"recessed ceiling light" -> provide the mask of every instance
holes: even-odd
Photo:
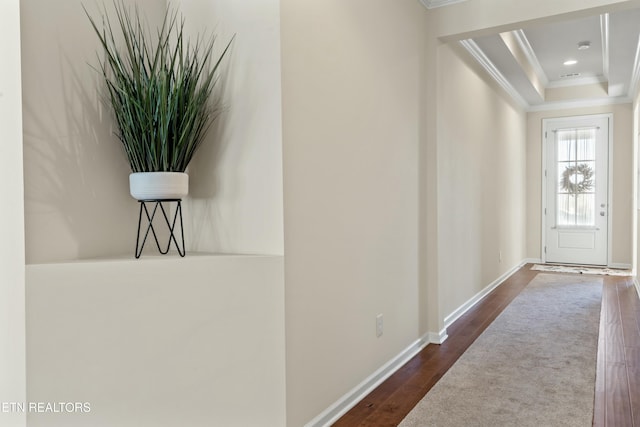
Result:
[[[566,66],[574,65],[577,64],[577,60],[572,59],[565,61],[563,64]]]
[[[581,41],[583,42],[579,42],[577,46],[578,46],[578,50],[585,50],[590,48],[591,43],[588,41]]]

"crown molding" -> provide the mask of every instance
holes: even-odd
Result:
[[[542,84],[545,88],[549,83],[549,80],[540,63],[534,51],[523,30],[519,29],[520,30],[513,31],[514,36],[520,47],[523,51],[528,61],[533,68],[535,73]]]
[[[600,15],[601,34],[603,63],[603,75],[606,80],[610,79],[609,78],[609,60],[610,56],[609,51],[609,15],[610,14],[607,13]]]
[[[421,3],[428,9],[432,9],[436,8],[450,5],[463,2],[467,0],[420,0]]]
[[[531,112],[559,110],[581,108],[612,105],[633,103],[630,97],[625,96],[620,97],[607,97],[570,101],[546,102],[542,104],[530,106],[526,111]]]
[[[555,80],[547,84],[546,88],[555,88],[575,86],[581,86],[585,85],[606,83],[607,79],[603,76],[585,76],[583,77],[569,78],[565,80]]]
[[[524,108],[529,108],[529,104],[519,93],[504,76],[476,43],[471,39],[466,39],[459,42],[494,79],[507,93],[517,104]]]

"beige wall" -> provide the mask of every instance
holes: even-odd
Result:
[[[460,59],[463,55],[449,45],[444,45],[439,50],[440,83],[438,125],[438,235],[441,315],[446,317],[506,272],[518,265],[525,257],[525,249],[526,115],[520,108],[514,106],[483,71],[479,70],[473,59]]]
[[[287,400],[288,426],[299,426],[306,423],[419,338],[418,239],[418,161],[421,75],[420,71],[425,9],[415,0],[387,1],[383,0],[317,1],[283,0],[281,4],[284,160],[285,262],[287,341]],[[384,314],[384,336],[376,338],[375,317]]]
[[[26,249],[27,263],[55,262],[132,253],[138,216],[138,204],[129,196],[128,181],[129,167],[119,143],[113,134],[111,112],[97,96],[103,84],[90,64],[95,65],[98,41],[78,0],[55,2],[44,0],[25,0],[21,2],[24,114],[24,137]],[[226,65],[225,112],[208,136],[209,140],[190,166],[191,197],[184,204],[187,250],[206,252],[283,254],[279,10],[279,1],[185,0],[174,5],[184,12],[188,31],[219,34],[220,46],[236,32],[233,50]],[[136,0],[152,24],[162,19],[167,2],[163,0]],[[84,3],[92,15],[98,17],[100,2]],[[114,7],[107,1],[108,11]]]
[[[212,171],[194,162],[188,230],[191,248],[198,250],[285,253],[287,425],[300,426],[312,419],[424,334],[441,330],[446,316],[532,252],[531,244],[540,240],[531,229],[531,194],[537,181],[529,176],[536,151],[527,119],[477,67],[438,39],[453,40],[474,32],[491,32],[556,14],[630,3],[608,0],[527,1],[523,0],[474,0],[428,11],[416,0],[383,1],[295,0],[239,2],[216,0],[184,0],[180,3],[196,27],[219,28],[222,35],[238,33],[230,65],[229,106],[226,125],[215,129],[224,142],[199,153],[215,165]],[[96,96],[97,79],[86,64],[95,55],[95,40],[78,1],[23,0],[22,22],[27,254],[28,263],[61,261],[130,251],[138,205],[128,196],[126,163],[118,146],[111,143],[109,118]],[[146,12],[159,16],[165,1],[141,0]],[[281,43],[282,131],[279,125],[278,68]],[[375,338],[375,315],[384,314],[384,336]],[[214,16],[226,17],[220,24]]]
[[[111,112],[103,106],[98,94],[101,84],[98,74],[88,64],[95,64],[98,41],[82,8],[81,0],[54,2],[46,0],[21,0],[21,20],[23,103],[26,263],[52,262],[132,252],[137,224],[137,203],[128,195],[128,176],[130,170],[120,146],[112,132]],[[140,4],[153,23],[161,19],[165,6],[165,0],[139,0]],[[84,2],[90,13],[97,17],[100,2]]]
[[[224,82],[224,94],[225,112],[190,167],[191,193],[185,207],[188,234],[187,241],[191,250],[208,252],[282,254],[284,250],[283,223],[281,79],[280,64],[280,0],[182,0],[177,2],[189,25],[189,31],[204,33],[214,31],[218,34],[221,46],[235,33],[232,52],[225,65]]]
[[[427,323],[426,329],[432,332],[441,330],[444,326],[444,319],[455,304],[452,299],[448,304],[444,293],[457,296],[454,301],[464,301],[472,290],[465,284],[451,283],[440,266],[453,262],[448,259],[444,259],[440,249],[448,244],[441,235],[440,215],[456,215],[440,206],[440,200],[449,196],[442,194],[442,181],[448,178],[440,172],[439,163],[443,146],[440,135],[449,129],[441,129],[441,97],[437,96],[441,82],[448,71],[439,64],[442,42],[458,41],[475,35],[496,33],[520,28],[535,23],[589,15],[636,6],[638,1],[602,0],[569,0],[565,1],[547,0],[532,2],[525,0],[472,0],[428,11],[426,50],[427,55],[424,62],[424,100],[423,105],[424,119],[421,123],[422,144],[420,153],[421,171],[420,217],[422,221],[420,237],[420,266],[426,266],[426,270],[421,270],[420,280],[423,299],[420,304],[428,310],[420,315]],[[473,258],[466,261],[475,266],[481,263],[480,259]],[[483,273],[486,280],[493,281],[500,276],[489,278],[493,273]],[[476,289],[489,283],[476,283],[470,287]],[[495,258],[495,247],[491,252],[483,256]],[[531,232],[526,232],[525,241],[531,242]],[[525,156],[529,156],[530,148],[528,143]],[[531,222],[527,212],[527,229]],[[509,221],[520,221],[518,216]],[[525,207],[529,211],[529,201]],[[530,192],[528,184],[525,191]],[[525,253],[531,253],[528,248]]]
[[[609,257],[612,264],[632,266],[632,259],[633,195],[633,117],[631,104],[616,104],[618,105],[528,113],[527,121],[527,258],[541,258],[541,241],[542,165],[542,118],[549,118],[608,113],[613,113],[613,131],[611,171],[612,206],[610,206],[610,219],[612,223],[611,247]]]
[[[139,205],[128,194],[129,167],[112,132],[110,114],[97,97],[101,82],[88,63],[95,63],[97,40],[79,1],[23,0],[21,17],[22,27],[24,122],[25,213],[27,241],[28,399],[32,401],[88,400],[93,406],[90,416],[30,415],[29,425],[210,425],[285,425],[284,265],[282,257],[188,255],[184,260],[171,257],[131,260]],[[191,168],[191,196],[184,205],[188,249],[202,251],[283,254],[279,1],[183,1],[178,5],[185,14],[190,31],[218,31],[222,41],[237,33],[225,81],[227,110],[211,134],[221,137],[221,144],[204,148]],[[163,0],[138,0],[138,4],[153,23],[161,20],[167,2]],[[85,4],[96,17],[97,3]],[[24,259],[18,265],[24,281]],[[24,285],[21,318],[24,325]],[[85,261],[94,257],[107,258],[101,261]]]
[[[399,42],[416,21],[416,17],[402,17],[401,31],[387,33],[406,4],[400,3],[382,24],[376,21],[385,6],[375,2],[368,5],[282,1],[284,178],[287,333],[288,417],[291,426],[306,422],[381,366],[378,351],[370,352],[376,306],[369,301],[379,297],[399,306],[407,294],[416,298],[418,312],[414,315],[405,305],[405,319],[418,322],[417,333],[438,333],[450,314],[527,257],[528,161],[527,118],[476,66],[457,58],[455,50],[441,42],[463,38],[470,34],[517,28],[526,22],[555,19],[556,14],[579,16],[629,6],[628,2],[602,0],[529,2],[525,1],[476,0],[427,11],[423,19],[424,45],[417,46],[409,40]],[[390,293],[382,283],[366,279],[386,275],[395,256],[406,253],[398,239],[394,246],[371,246],[374,230],[383,215],[389,216],[388,227],[407,219],[408,208],[392,212],[383,201],[387,193],[372,170],[379,162],[380,135],[394,127],[395,111],[387,107],[382,125],[375,108],[388,89],[373,80],[383,73],[404,86],[413,85],[418,119],[412,122],[406,111],[402,133],[417,129],[419,167],[418,174],[418,288],[405,294],[403,286]],[[393,58],[384,48],[395,44],[397,56],[417,48],[424,54],[416,61],[420,77],[417,82],[404,77],[404,60],[390,66]],[[388,171],[402,166],[402,159],[397,155],[382,163]],[[372,210],[368,192],[377,185],[378,210]],[[367,262],[367,256],[377,253],[382,262]],[[367,31],[366,22],[383,30]],[[411,198],[397,206],[411,207]],[[359,13],[347,13],[361,5]],[[365,152],[363,138],[369,141]],[[345,361],[344,354],[354,355]]]
[[[0,128],[2,132],[0,139],[0,187],[3,198],[0,214],[0,283],[0,311],[2,318],[0,332],[0,402],[26,402],[25,357],[25,300],[23,188],[22,171],[22,124],[20,60],[20,29],[19,14],[20,2],[16,0],[0,1],[0,93]],[[18,412],[11,413],[3,412],[0,416],[0,425],[10,427],[25,426],[26,421],[25,414]]]
[[[229,426],[267,426],[280,427],[285,425],[285,354],[283,258],[271,256],[191,256],[183,259],[176,257],[48,264],[27,266],[28,292],[27,325],[28,329],[27,396],[29,402],[89,402],[89,413],[28,413],[30,427],[116,426],[123,427]]]
[[[558,101],[562,102],[568,99],[574,100],[589,99],[601,99],[608,96],[607,90],[607,84],[603,83],[596,84],[575,86],[569,86],[545,89],[545,101],[550,102]]]

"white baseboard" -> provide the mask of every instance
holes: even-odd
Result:
[[[623,263],[611,263],[607,266],[610,268],[617,269],[629,270],[633,267],[629,264]]]
[[[476,304],[513,274],[524,265],[531,262],[530,260],[525,260],[513,267],[487,286],[444,319],[445,328],[447,328]]]
[[[514,273],[526,263],[536,263],[541,261],[526,259],[502,275],[446,318],[444,320],[445,328],[438,332],[429,332],[414,342],[397,356],[380,368],[367,378],[306,424],[305,427],[327,427],[331,425],[352,408],[372,391],[430,343],[442,344],[448,337],[446,328]]]
[[[414,342],[397,356],[388,362],[354,388],[344,395],[328,408],[306,424],[305,427],[327,427],[331,425],[389,377],[430,343],[431,333],[428,333]]]
[[[527,258],[522,261],[522,265],[529,263],[534,264],[539,264],[543,263],[543,260],[540,258]]]

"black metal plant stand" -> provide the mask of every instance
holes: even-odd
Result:
[[[162,255],[167,254],[173,241],[180,257],[186,256],[185,247],[183,225],[181,203],[181,199],[152,199],[150,200],[139,200],[140,206],[135,257],[140,258],[150,230],[154,238],[158,250]],[[153,220],[158,210],[159,206],[170,234],[166,247],[163,251],[160,245],[159,241],[153,226]],[[177,203],[177,207],[172,220],[168,216],[163,203]],[[140,240],[143,210],[148,222],[141,245]],[[176,238],[176,224],[178,217],[180,221],[179,228],[182,249]],[[150,215],[147,203],[155,205]]]

